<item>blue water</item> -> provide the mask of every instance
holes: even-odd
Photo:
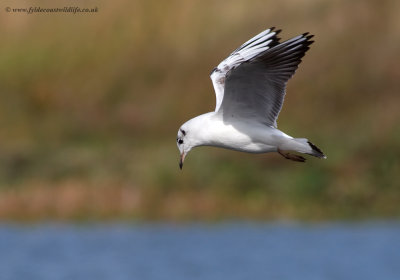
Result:
[[[66,225],[40,225],[34,226],[0,225],[0,279],[5,280],[107,279],[119,280],[126,279],[150,280],[225,279],[276,279],[331,279],[396,280],[400,279],[400,223],[326,224],[272,224],[230,223],[212,225],[202,224],[175,225],[167,224],[140,225],[112,224],[80,226]]]

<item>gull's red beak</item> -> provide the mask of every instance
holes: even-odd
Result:
[[[182,171],[184,159],[185,157],[185,153],[184,152],[180,155],[180,159],[179,166]]]

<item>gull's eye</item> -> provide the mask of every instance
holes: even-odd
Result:
[[[178,144],[183,144],[183,140],[182,139],[178,139],[177,143],[178,141]]]

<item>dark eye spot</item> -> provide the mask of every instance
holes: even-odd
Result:
[[[184,136],[186,135],[186,131],[182,129],[180,129],[180,130]]]
[[[178,144],[182,144],[183,142],[183,140],[182,139],[178,139]]]

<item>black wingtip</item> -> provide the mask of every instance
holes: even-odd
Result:
[[[308,44],[310,44],[314,43],[314,40],[310,40],[315,36],[313,35],[308,35],[304,36],[306,39]]]
[[[269,28],[270,32],[274,32],[275,34],[276,35],[280,33],[281,33],[282,30],[280,29],[276,29],[276,27],[274,26]]]

